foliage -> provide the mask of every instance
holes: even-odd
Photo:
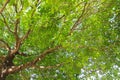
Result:
[[[65,80],[94,79],[92,80],[99,79],[105,79],[103,80],[111,79],[109,80],[115,79],[119,79],[120,73],[120,15],[120,1],[118,0],[61,0],[10,0],[4,8],[5,1],[0,1],[0,30],[0,57],[1,65],[6,64],[5,61],[6,59],[8,61],[6,57],[10,57],[10,61],[15,65],[6,66],[0,69],[2,75],[2,69],[6,70],[9,72],[6,79],[9,80],[13,79],[16,80],[33,80],[31,79],[38,80],[51,80],[55,79],[60,80]],[[9,54],[13,56],[16,55],[13,59],[9,56]],[[16,51],[14,54],[11,50]],[[9,71],[11,69],[16,71]]]

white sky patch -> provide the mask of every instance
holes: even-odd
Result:
[[[37,77],[38,79],[38,75],[36,74],[31,74],[31,76],[30,80],[36,80]]]
[[[80,79],[86,76],[83,74],[81,74],[77,77]]]

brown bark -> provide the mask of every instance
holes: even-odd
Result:
[[[7,71],[10,67],[14,65],[13,60],[15,56],[16,55],[10,55],[11,53],[11,51],[9,51],[7,56],[5,58],[3,62],[1,63],[0,68],[0,80],[5,80],[8,75]]]
[[[49,54],[55,51],[55,50],[59,50],[57,49],[61,48],[61,46],[57,46],[53,48],[50,48],[46,50],[42,53],[41,54],[40,56],[39,56],[35,59],[30,62],[24,63],[26,64],[22,64],[18,66],[15,66],[13,62],[13,61],[15,57],[15,55],[16,55],[20,52],[14,53],[14,56],[13,53],[12,51],[9,51],[7,57],[6,55],[5,59],[0,67],[0,80],[5,80],[6,77],[10,74],[12,74],[18,72],[27,68],[33,67],[35,64],[43,59]]]
[[[15,23],[14,28],[14,30],[11,30],[9,24],[8,25],[7,21],[2,13],[2,12],[7,4],[7,2],[5,6],[3,6],[3,7],[0,11],[1,16],[3,17],[3,21],[6,26],[8,29],[8,31],[12,33],[13,35],[14,33],[15,41],[16,39],[14,49],[11,49],[9,45],[4,41],[0,40],[7,46],[8,50],[8,54],[2,62],[1,64],[0,62],[0,80],[5,80],[8,75],[11,74],[18,72],[27,68],[33,67],[35,64],[43,59],[48,55],[53,52],[61,48],[61,46],[57,46],[52,48],[46,49],[48,50],[42,51],[44,52],[40,54],[42,55],[38,55],[38,57],[31,61],[24,64],[20,64],[22,65],[16,66],[13,62],[13,61],[17,54],[19,54],[22,52],[19,52],[19,50],[21,46],[24,41],[29,35],[31,31],[31,29],[29,29],[26,33],[26,34],[21,37],[19,37],[18,30],[20,22],[20,18],[16,19],[14,25]],[[75,23],[70,31],[70,35],[71,34],[80,22],[81,18],[84,13],[85,8],[86,4],[84,7],[84,9],[82,14]],[[50,68],[62,65],[60,64],[59,64],[55,66],[49,66],[45,68]],[[15,9],[16,13],[20,12],[17,10],[17,5],[15,5]],[[34,9],[31,15],[32,18],[33,16],[35,11]],[[37,1],[40,3],[40,1],[38,0]],[[63,14],[63,16],[61,18],[65,16]],[[20,11],[22,10],[21,8]],[[8,1],[10,0],[6,0]],[[37,2],[36,3],[37,5]]]

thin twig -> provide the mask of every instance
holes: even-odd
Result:
[[[9,47],[8,42],[7,44],[4,40],[0,39],[0,42],[4,43],[5,46],[8,51],[10,50],[10,45]]]
[[[60,44],[59,46],[53,47],[55,48],[51,48],[49,49],[44,51],[41,55],[36,58],[33,62],[35,64],[39,61],[41,61],[44,57],[45,59],[46,55],[50,54],[52,52],[61,48]]]
[[[0,10],[0,15],[2,13],[9,2],[11,0],[6,0],[5,4],[3,6]]]
[[[10,28],[10,27],[7,22],[7,21],[2,13],[1,14],[1,15],[3,19],[4,23],[8,29],[9,31],[9,32],[13,33],[13,32]]]
[[[56,19],[56,20],[60,20],[61,19],[66,16],[64,15],[62,15],[62,16]]]
[[[26,39],[32,30],[30,28],[25,35],[20,39],[21,43]]]
[[[81,14],[77,20],[72,27],[69,34],[71,34],[74,30],[80,23],[81,22],[81,18],[82,18],[85,12],[86,7],[87,3],[85,3],[84,7]]]

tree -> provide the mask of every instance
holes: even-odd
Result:
[[[105,1],[107,0],[8,0],[4,1],[0,1],[0,63],[0,80],[9,80],[14,79],[27,80],[35,78],[39,80],[57,79],[64,80],[68,79],[72,80],[83,79],[118,79],[120,74],[119,71],[120,67],[120,57],[119,53],[120,47],[120,18],[119,13],[120,15],[120,1],[118,0],[114,1],[114,0]]]

